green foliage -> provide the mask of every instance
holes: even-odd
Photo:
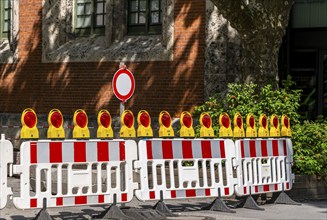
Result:
[[[275,88],[271,85],[267,85],[260,89],[259,90],[258,85],[252,83],[250,84],[228,84],[228,91],[225,95],[221,93],[209,98],[203,105],[195,107],[194,115],[197,116],[203,112],[207,112],[211,115],[215,132],[218,132],[219,126],[219,115],[223,112],[228,113],[232,120],[236,112],[239,112],[243,117],[244,121],[247,114],[251,113],[255,115],[257,120],[261,113],[265,113],[268,117],[273,114],[280,116],[283,114],[287,114],[291,120],[291,124],[295,124],[299,122],[300,115],[297,113],[302,92],[301,90],[291,90],[290,87],[294,84],[289,77],[287,80],[283,81],[283,88]]]
[[[295,173],[299,174],[312,175],[312,174],[327,175],[327,120],[317,120],[316,122],[308,121],[304,121],[304,123],[293,126],[292,137],[293,148],[294,154],[294,164],[293,169]]]

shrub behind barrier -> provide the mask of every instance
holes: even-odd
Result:
[[[327,175],[327,119],[323,120],[318,120],[314,122],[310,121],[304,121],[303,124],[298,124],[293,127],[292,138],[294,154],[294,164],[293,169],[296,174],[313,175],[311,174],[323,175]]]

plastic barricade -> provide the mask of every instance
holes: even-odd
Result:
[[[238,140],[235,142],[236,150],[236,156],[235,165],[237,172],[238,183],[235,187],[235,193],[239,196],[244,196],[252,194],[259,194],[271,192],[279,192],[289,190],[292,188],[292,184],[294,179],[294,175],[291,170],[291,165],[293,161],[292,157],[293,157],[292,143],[290,139],[281,138],[279,139],[250,139]]]
[[[59,141],[41,140],[39,141],[33,141],[23,142],[21,146],[21,165],[14,165],[13,170],[15,174],[20,174],[20,196],[12,198],[14,205],[19,209],[42,208],[44,199],[46,199],[46,207],[53,207],[116,203],[126,203],[132,200],[135,185],[133,182],[133,161],[137,159],[137,146],[134,140],[108,140],[104,141],[100,140],[71,140]],[[35,192],[30,191],[30,188],[34,188]]]
[[[235,148],[232,140],[226,140],[214,139],[210,140],[202,139],[151,139],[147,140],[141,140],[138,145],[139,161],[135,161],[135,168],[140,170],[140,189],[135,191],[135,195],[140,201],[152,200],[173,199],[209,197],[218,197],[218,190],[222,196],[231,196],[234,192],[234,185],[237,181],[233,176],[233,172],[232,161],[235,156]]]
[[[2,133],[0,143],[0,185],[0,209],[2,209],[6,206],[8,197],[10,195],[12,195],[12,189],[8,186],[8,182],[7,175],[11,176],[13,174],[11,173],[12,169],[11,169],[13,162],[13,147],[10,141],[6,140],[5,141],[5,137]],[[8,172],[9,169],[9,174]]]

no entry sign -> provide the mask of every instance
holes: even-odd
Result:
[[[129,99],[130,99],[134,92],[135,88],[135,80],[133,74],[127,69],[119,69],[114,75],[112,83],[113,90],[116,97],[123,102],[125,102]]]

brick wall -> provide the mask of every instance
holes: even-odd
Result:
[[[118,63],[114,62],[53,63],[42,63],[42,35],[41,31],[42,25],[42,0],[21,0],[19,8],[19,22],[18,63],[10,65],[0,64],[1,75],[0,82],[0,113],[21,113],[24,108],[31,107],[35,109],[37,113],[47,113],[53,108],[58,108],[65,114],[72,114],[76,109],[81,108],[85,109],[89,115],[94,114],[101,108],[107,108],[114,117],[119,111],[119,103],[112,92],[111,83],[114,74],[118,67]],[[205,0],[197,1],[175,0],[175,20],[174,61],[125,63],[133,73],[136,79],[136,87],[134,95],[125,106],[136,114],[141,109],[147,109],[151,115],[157,116],[161,110],[167,110],[173,115],[178,116],[181,111],[190,110],[203,102],[204,82],[205,26]]]

